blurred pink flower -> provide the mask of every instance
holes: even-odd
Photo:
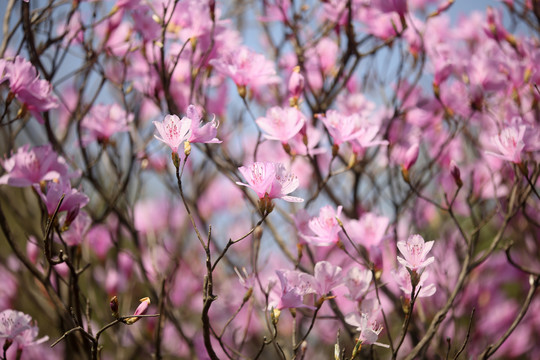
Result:
[[[191,135],[188,139],[189,142],[194,143],[219,143],[223,142],[216,137],[217,133],[217,128],[219,124],[215,119],[215,115],[212,121],[200,126],[203,122],[201,121],[202,115],[200,109],[193,105],[189,105],[187,109],[187,117],[190,121],[191,125]],[[180,121],[185,121],[184,118]]]
[[[0,312],[0,339],[4,341],[4,347],[6,340],[17,344],[18,349],[23,349],[24,347],[36,345],[40,344],[48,340],[48,336],[36,340],[39,331],[38,327],[32,324],[32,318],[28,315],[22,312],[9,309]]]
[[[177,153],[180,145],[191,136],[191,120],[185,117],[180,120],[179,116],[173,115],[166,115],[163,121],[159,122],[155,121],[153,122],[157,129],[161,137],[155,136],[158,140],[163,142],[168,145],[171,149],[173,153]]]
[[[398,241],[397,246],[404,258],[398,256],[397,259],[400,264],[413,270],[417,270],[425,267],[433,262],[435,257],[425,258],[431,249],[434,243],[434,241],[425,242],[421,235],[411,235],[407,241]]]
[[[254,53],[246,47],[242,46],[234,51],[226,53],[223,57],[217,59],[213,59],[209,62],[217,71],[226,76],[231,77],[234,82],[237,86],[259,86],[278,83],[279,79],[276,74],[274,63],[268,60],[261,54]]]
[[[309,229],[313,232],[314,236],[304,236],[304,239],[309,243],[316,246],[328,246],[337,243],[339,239],[338,234],[341,230],[340,226],[336,218],[340,216],[342,210],[342,206],[338,206],[337,211],[333,209],[330,205],[328,205],[320,209],[319,216],[313,218],[308,222]]]
[[[399,287],[404,293],[409,300],[413,297],[412,290],[411,274],[404,266],[400,266],[398,271],[392,270],[391,273]],[[429,275],[429,271],[423,271],[415,288],[415,292],[414,296],[423,297],[429,297],[436,293],[436,288],[434,284],[424,285]]]
[[[332,290],[337,287],[341,285],[342,281],[342,274],[341,276],[342,269],[341,267],[332,265],[329,261],[320,261],[315,264],[313,279],[314,277],[314,282],[313,286],[316,293],[321,296],[328,294]]]
[[[502,130],[500,134],[496,135],[491,138],[491,142],[497,147],[498,153],[487,151],[485,153],[492,156],[518,164],[521,163],[521,154],[525,146],[524,139],[526,129],[526,125],[520,125],[518,126],[511,126]]]
[[[302,202],[303,199],[287,195],[296,189],[299,184],[298,178],[293,174],[287,171],[284,165],[280,163],[266,162],[255,162],[248,167],[244,166],[240,167],[239,170],[248,183],[236,182],[239,185],[248,187],[255,191],[260,199],[264,198],[266,194],[271,199],[279,198],[289,202]]]
[[[89,198],[84,193],[80,192],[76,189],[72,188],[68,179],[61,177],[52,181],[47,182],[45,189],[41,186],[34,183],[34,188],[39,195],[45,205],[46,205],[49,217],[53,214],[62,196],[64,196],[62,203],[59,208],[58,212],[67,211],[68,213],[76,211],[88,204]]]
[[[358,267],[352,267],[348,272],[344,280],[344,285],[348,288],[349,292],[347,296],[350,300],[355,301],[360,301],[363,299],[367,292],[371,283],[373,276],[371,271],[367,269],[363,269],[363,270]]]
[[[40,123],[44,122],[40,113],[58,107],[58,100],[52,92],[52,86],[48,81],[39,79],[39,75],[31,63],[22,57],[18,56],[12,61],[7,61],[0,58],[0,69],[4,68],[4,74],[0,73],[0,83],[6,80],[9,80],[10,90],[16,98],[26,106],[30,112]]]
[[[82,121],[81,127],[87,131],[83,137],[83,146],[95,140],[102,142],[106,142],[115,134],[119,132],[124,132],[129,130],[129,125],[127,125],[133,121],[133,114],[126,113],[126,112],[119,104],[107,105],[100,104],[92,107],[89,113]]]
[[[307,305],[303,303],[303,296],[313,291],[309,282],[303,281],[304,278],[300,276],[300,272],[296,271],[281,270],[277,270],[276,273],[279,279],[281,287],[281,291],[279,294],[279,300],[271,301],[269,305],[279,310],[287,308],[304,308],[315,309],[315,307]]]
[[[5,184],[17,187],[26,187],[34,184],[38,184],[42,181],[47,181],[57,179],[63,176],[71,176],[68,172],[68,168],[63,158],[58,156],[52,149],[51,145],[38,146],[30,149],[30,146],[27,144],[17,149],[16,153],[9,158],[0,161],[7,173],[0,177],[0,184]]]
[[[266,117],[261,117],[256,120],[256,122],[261,129],[267,134],[263,135],[268,139],[273,140],[278,140],[285,144],[299,132],[306,122],[305,116],[297,109],[293,107],[285,108],[277,107],[273,107],[267,110]]]

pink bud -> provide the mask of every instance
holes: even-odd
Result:
[[[300,68],[301,67],[297,66],[293,69],[293,72],[289,80],[288,87],[289,92],[292,97],[297,98],[302,94],[304,87],[305,82],[304,77],[300,72]]]
[[[405,155],[403,167],[405,170],[409,170],[412,165],[414,165],[417,160],[419,152],[419,147],[418,143],[415,143],[408,149]]]
[[[134,315],[140,315],[144,314],[147,310],[150,303],[150,299],[149,297],[145,297],[141,299],[140,300],[141,304],[139,305],[135,311]]]
[[[454,161],[452,160],[450,164],[450,171],[453,178],[456,184],[460,187],[463,185],[460,174],[460,170]]]

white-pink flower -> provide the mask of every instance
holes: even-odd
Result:
[[[187,109],[187,119],[183,117],[182,121],[186,121],[190,120],[191,124],[191,135],[188,140],[191,143],[219,143],[223,142],[216,137],[219,124],[215,119],[215,115],[213,120],[205,124],[201,121],[202,117],[202,113],[197,107],[193,105],[189,105]]]
[[[32,324],[32,318],[28,315],[22,312],[9,309],[0,312],[0,339],[8,340],[14,342],[16,342],[19,349],[29,346],[40,344],[48,340],[47,336],[36,340],[39,331],[38,327]]]
[[[407,299],[411,299],[412,295],[412,288],[411,275],[405,267],[401,266],[398,271],[392,270],[391,273],[400,288],[404,293]],[[415,288],[415,297],[430,297],[436,292],[436,288],[434,284],[425,285],[425,281],[426,281],[429,275],[429,271],[423,271],[419,278],[418,283]]]
[[[163,142],[169,146],[174,153],[177,153],[179,147],[184,141],[188,139],[191,134],[191,120],[185,117],[180,120],[179,116],[173,115],[166,115],[163,121],[159,122],[155,121],[153,122],[157,129],[161,137],[155,136],[158,140]]]
[[[240,167],[239,170],[248,183],[237,182],[237,185],[246,186],[255,191],[260,199],[266,196],[270,199],[278,198],[290,202],[303,202],[302,198],[295,197],[287,195],[296,189],[299,185],[299,180],[295,175],[287,170],[283,164],[270,162],[256,162],[247,167],[245,166]]]
[[[517,126],[511,126],[502,130],[500,134],[496,135],[491,138],[491,142],[497,147],[498,153],[486,151],[486,154],[505,160],[513,162],[517,164],[521,162],[521,154],[525,146],[524,138],[526,129],[526,125],[521,125]]]
[[[285,144],[298,133],[306,122],[306,118],[298,109],[291,107],[284,109],[280,107],[272,107],[267,112],[265,117],[261,117],[256,120],[256,122],[261,129],[266,133],[265,138],[272,140],[278,140]]]
[[[434,241],[425,242],[421,235],[411,235],[407,241],[398,241],[397,246],[404,258],[398,256],[397,259],[400,264],[413,270],[417,270],[425,267],[434,261],[434,257],[426,258],[433,245]]]
[[[358,267],[352,267],[348,272],[344,280],[345,285],[349,291],[348,298],[354,301],[360,301],[366,294],[368,290],[372,280],[373,276],[371,271],[367,269],[362,270]]]
[[[364,313],[360,314],[356,313],[350,313],[345,317],[345,321],[349,324],[356,327],[356,330],[360,332],[358,339],[362,344],[372,344],[388,348],[388,345],[377,342],[378,337],[382,330],[382,326],[378,325],[376,321],[370,318],[368,314]]]
[[[339,239],[338,234],[341,230],[341,228],[337,220],[340,215],[342,210],[342,206],[338,206],[337,211],[328,205],[320,209],[319,216],[311,219],[308,224],[309,228],[314,235],[312,236],[304,236],[304,239],[309,243],[316,246],[328,246],[337,243]]]

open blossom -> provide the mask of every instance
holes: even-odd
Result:
[[[279,79],[276,74],[273,62],[269,61],[261,54],[255,53],[243,46],[235,51],[231,51],[221,58],[210,60],[210,64],[219,72],[224,75],[231,77],[234,82],[238,87],[255,86],[255,87],[264,85],[277,83]]]
[[[92,108],[88,114],[82,121],[82,127],[87,131],[83,139],[83,143],[87,144],[95,140],[102,142],[109,141],[110,137],[119,132],[124,132],[129,130],[128,124],[133,121],[133,114],[126,113],[126,111],[120,106],[118,104],[108,105],[99,104],[92,107]]]
[[[373,276],[371,271],[367,269],[362,270],[358,267],[352,267],[348,272],[344,280],[345,285],[349,291],[348,298],[354,301],[360,301],[366,294],[368,290],[372,280]]]
[[[237,185],[246,186],[255,191],[260,199],[268,196],[270,199],[279,198],[289,202],[302,202],[303,199],[287,195],[296,189],[299,184],[298,178],[293,174],[287,171],[284,165],[280,163],[266,162],[255,162],[248,167],[244,166],[240,167],[239,170],[248,183],[237,182]]]
[[[329,261],[321,261],[315,264],[313,279],[314,277],[314,282],[313,286],[316,293],[321,296],[327,294],[332,290],[337,287],[341,285],[342,281],[342,274],[341,276],[342,269],[341,267],[332,265]]]
[[[303,303],[303,296],[314,291],[313,290],[309,281],[305,281],[308,277],[302,277],[302,273],[298,271],[279,270],[275,271],[279,279],[281,287],[281,291],[278,293],[279,298],[269,302],[270,307],[280,310],[288,308],[304,308],[315,309],[315,307],[307,305]]]
[[[313,236],[305,235],[302,237],[309,243],[316,246],[328,246],[337,243],[339,239],[338,234],[341,230],[341,228],[337,220],[340,215],[342,210],[342,206],[338,206],[337,211],[328,205],[329,206],[322,207],[318,216],[311,219],[308,224],[309,228],[314,235]]]
[[[20,102],[24,104],[31,113],[38,121],[42,122],[43,120],[40,113],[58,107],[58,100],[52,92],[51,84],[45,80],[40,80],[37,72],[31,63],[22,57],[18,56],[12,61],[7,61],[0,58],[0,69],[4,68],[4,75],[0,70],[0,83],[8,79],[10,90]]]
[[[191,136],[191,120],[185,117],[180,120],[179,116],[173,115],[166,115],[163,121],[159,122],[155,121],[153,122],[157,129],[161,137],[155,136],[158,139],[168,145],[171,149],[173,153],[177,153],[180,145]]]
[[[377,322],[369,317],[369,314],[365,313],[360,314],[356,313],[352,313],[345,316],[345,321],[349,324],[356,327],[356,330],[360,332],[358,339],[362,344],[372,344],[384,347],[389,347],[388,345],[379,343],[377,341],[379,335],[383,329],[382,326],[378,325]]]
[[[187,111],[187,117],[191,123],[191,134],[188,140],[191,143],[219,143],[223,142],[216,137],[217,133],[217,128],[219,124],[215,119],[201,126],[202,122],[202,115],[200,109],[193,105],[189,105]]]
[[[28,315],[22,312],[9,309],[0,312],[0,340],[15,342],[20,350],[21,349],[28,346],[37,345],[48,340],[47,336],[40,339],[36,339],[39,331],[38,327],[32,324],[32,318]]]
[[[497,147],[498,153],[487,151],[486,154],[505,160],[516,163],[521,163],[521,154],[525,146],[524,139],[526,129],[526,125],[520,125],[518,126],[511,126],[502,130],[500,134],[496,135],[491,138],[491,142]]]
[[[280,107],[272,107],[267,112],[265,117],[261,117],[256,120],[256,122],[261,129],[267,134],[263,135],[268,139],[273,140],[278,140],[285,144],[299,132],[306,122],[306,118],[298,109],[291,107],[284,109]]]
[[[34,184],[35,189],[46,206],[49,215],[53,214],[63,195],[64,197],[62,203],[59,209],[59,212],[66,211],[69,213],[74,211],[78,212],[79,209],[83,207],[89,202],[89,198],[83,193],[71,187],[70,181],[61,177],[54,181],[48,181],[45,188],[42,192],[42,188],[39,184]]]
[[[404,258],[398,256],[397,259],[400,264],[413,270],[417,270],[425,267],[434,261],[434,257],[426,258],[434,243],[434,241],[425,242],[421,235],[411,235],[407,241],[398,241],[397,246]]]
[[[0,164],[3,166],[7,173],[0,178],[0,184],[5,184],[17,187],[26,187],[34,184],[38,184],[42,181],[47,181],[57,179],[63,176],[70,176],[68,173],[68,168],[63,158],[58,156],[52,149],[51,145],[47,145],[30,148],[28,144],[17,149],[17,152],[10,157],[4,160],[0,160]]]
[[[412,290],[411,274],[409,272],[404,266],[400,266],[399,271],[391,270],[392,275],[400,288],[404,293],[409,300],[413,297]],[[415,288],[416,288],[414,296],[423,297],[430,297],[436,292],[436,288],[434,284],[425,285],[425,282],[429,275],[429,271],[423,271],[419,278],[418,283]]]

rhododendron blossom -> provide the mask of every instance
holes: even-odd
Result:
[[[491,142],[497,147],[498,153],[486,151],[486,154],[505,160],[510,161],[517,164],[521,162],[521,154],[525,146],[524,139],[526,129],[526,125],[519,125],[518,127],[512,126],[503,129],[500,134],[496,135],[491,138]]]
[[[171,149],[173,153],[178,153],[178,148],[182,143],[188,139],[191,134],[191,120],[188,118],[182,118],[182,121],[177,115],[167,115],[162,122],[153,121],[153,122],[157,129],[160,136],[155,135],[156,138],[161,141],[168,145]]]
[[[397,246],[403,257],[398,256],[397,259],[402,265],[412,270],[419,270],[434,262],[434,257],[430,257],[426,259],[426,256],[432,248],[434,241],[425,242],[421,235],[411,235],[407,241],[398,241]]]
[[[124,111],[122,107],[117,104],[107,105],[100,104],[93,107],[92,108],[89,113],[83,120],[81,125],[87,132],[83,139],[83,143],[87,144],[95,140],[102,142],[106,142],[116,133],[128,131],[128,124],[132,122],[134,117],[133,114],[129,114]]]
[[[328,246],[337,243],[339,239],[338,235],[341,230],[341,228],[337,219],[341,216],[342,206],[337,206],[337,212],[332,206],[326,206],[320,209],[319,216],[310,219],[308,225],[314,236],[303,235],[304,239],[309,243],[316,246]]]
[[[279,140],[284,144],[286,143],[297,134],[304,125],[306,121],[305,117],[298,109],[291,107],[284,109],[280,107],[273,107],[268,109],[265,117],[258,118],[256,122],[261,129],[267,134],[263,135],[268,139],[273,140]]]
[[[0,312],[0,340],[4,340],[4,349],[6,349],[6,342],[8,341],[16,343],[18,348],[22,349],[26,347],[40,344],[48,340],[48,335],[39,339],[36,339],[39,331],[38,327],[32,324],[32,318],[28,315],[22,312],[9,309]]]
[[[9,81],[10,90],[16,97],[20,101],[21,101],[38,121],[44,122],[40,113],[58,107],[58,99],[52,92],[51,84],[45,80],[41,80],[36,70],[29,61],[18,55],[13,61],[7,61],[0,58],[0,70],[4,67],[4,74],[0,71],[0,83],[6,80]]]
[[[17,187],[25,187],[45,181],[53,180],[65,176],[71,176],[68,172],[68,168],[63,158],[58,156],[52,149],[50,145],[39,146],[32,148],[28,145],[24,145],[18,149],[11,157],[0,161],[7,173],[0,177],[0,184],[5,184]]]
[[[267,196],[271,199],[279,198],[289,202],[302,202],[303,199],[287,195],[296,189],[299,185],[299,181],[297,177],[286,169],[284,165],[280,163],[264,162],[256,162],[247,167],[243,166],[238,169],[248,183],[236,182],[239,185],[248,187],[255,191],[260,199]]]
[[[189,105],[187,111],[187,117],[190,121],[191,125],[191,134],[188,140],[191,143],[221,143],[221,141],[216,137],[219,124],[215,119],[207,123],[201,126],[203,124],[202,120],[201,122],[202,116],[200,109],[193,105]],[[183,118],[182,121],[186,121]]]
[[[364,313],[360,314],[356,313],[352,313],[347,315],[345,319],[347,323],[356,327],[356,330],[360,333],[358,337],[358,341],[362,344],[372,344],[384,347],[389,347],[388,345],[377,342],[378,337],[381,332],[384,328],[382,326],[377,324],[377,322],[369,318],[368,314]]]
[[[419,278],[418,282],[415,286],[415,291],[414,295],[412,294],[413,288],[411,280],[411,275],[409,271],[404,266],[400,266],[398,271],[392,270],[392,275],[394,279],[400,288],[404,293],[409,300],[413,297],[429,297],[436,293],[436,288],[434,284],[424,284],[429,275],[429,271],[423,271]]]

